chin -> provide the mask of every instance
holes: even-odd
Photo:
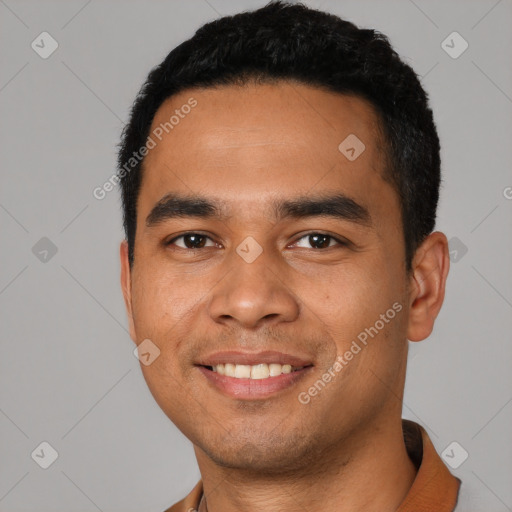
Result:
[[[256,472],[260,475],[265,474],[271,475],[282,474],[287,471],[295,472],[311,463],[311,457],[315,449],[313,445],[313,439],[300,441],[294,436],[289,436],[285,438],[278,438],[270,433],[268,439],[263,439],[260,432],[260,436],[250,439],[237,435],[227,436],[220,442],[205,443],[204,441],[197,444],[207,456],[219,466],[232,469]],[[254,435],[257,431],[251,433]]]

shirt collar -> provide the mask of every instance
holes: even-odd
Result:
[[[424,428],[415,422],[408,420],[402,420],[402,427],[404,435],[404,439],[409,456],[418,468],[416,477],[409,491],[397,512],[430,512],[434,510],[438,512],[452,512],[456,504],[461,481],[451,474],[437,453],[433,444]]]

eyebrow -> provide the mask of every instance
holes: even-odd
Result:
[[[278,221],[290,218],[299,219],[313,217],[329,217],[354,223],[369,228],[373,225],[369,210],[345,194],[340,193],[333,195],[302,196],[292,199],[273,199],[270,204],[273,216]],[[219,200],[199,196],[183,195],[170,193],[158,201],[152,209],[146,219],[146,227],[153,227],[170,219],[177,218],[216,218],[223,221],[228,218],[226,203]]]

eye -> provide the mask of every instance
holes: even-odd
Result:
[[[180,248],[187,250],[201,249],[206,247],[206,240],[210,240],[213,244],[209,247],[215,246],[215,244],[208,236],[198,233],[189,232],[179,236],[165,243],[166,246],[173,245],[178,240],[183,239],[183,245],[175,244]]]
[[[349,244],[329,234],[315,232],[304,235],[292,245],[304,248],[323,249],[337,246],[346,246]],[[175,245],[181,249],[188,250],[201,249],[207,247],[214,247],[217,245],[209,236],[196,232],[187,232],[165,243],[166,246]],[[208,240],[211,242],[210,245],[206,245]],[[178,240],[184,240],[180,243],[177,243]],[[310,245],[300,245],[301,243]]]
[[[308,247],[305,245],[301,246],[309,249],[312,245],[314,249],[324,249],[336,246],[336,244],[331,245],[331,242],[337,242],[338,245],[345,246],[349,244],[331,235],[320,233],[314,232],[316,233],[310,233],[300,238],[294,245],[297,245],[302,239],[307,239],[305,243],[311,245]]]

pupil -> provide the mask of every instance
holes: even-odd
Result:
[[[328,247],[329,243],[328,239],[331,238],[327,235],[317,234],[315,235],[310,235],[310,243],[313,245],[320,245],[321,248]],[[318,242],[319,238],[323,240],[323,242],[319,243]]]
[[[204,237],[201,235],[185,235],[184,239],[185,241],[185,245],[189,248],[200,248],[204,246]],[[203,239],[203,243],[197,243],[197,239]],[[191,241],[193,242],[190,244],[186,242]]]

